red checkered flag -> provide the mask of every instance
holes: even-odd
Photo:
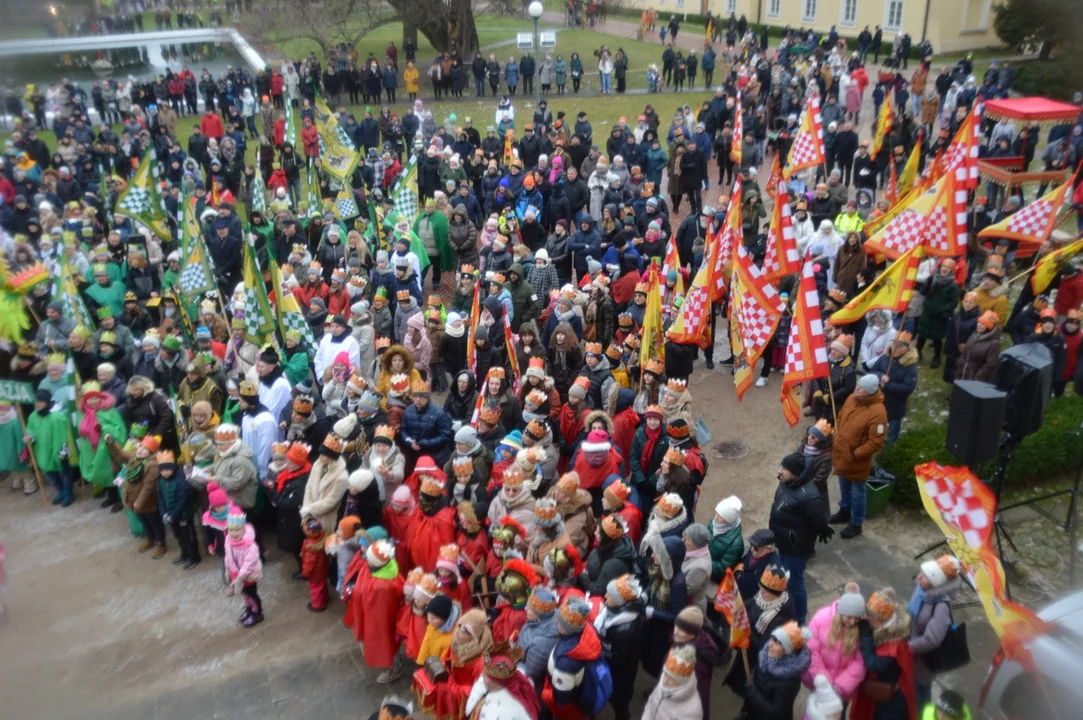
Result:
[[[1039,245],[1049,238],[1058,221],[1059,213],[1071,196],[1074,176],[1065,183],[1001,221],[982,230],[979,234],[979,238],[1007,238],[1034,245],[1030,248],[1020,247],[1019,255],[1026,256],[1034,253]]]
[[[768,195],[774,200],[777,198],[777,190],[779,183],[783,181],[783,174],[781,164],[781,154],[775,151],[767,181],[764,187]]]
[[[967,243],[967,216],[968,192],[954,175],[946,175],[940,182],[941,186],[931,214],[924,229],[924,241],[927,247],[927,255],[946,257],[957,257],[965,255]]]
[[[828,356],[820,310],[820,302],[816,288],[811,259],[807,257],[803,265],[799,287],[793,302],[791,326],[787,346],[781,400],[785,417],[790,426],[796,426],[800,420],[800,410],[797,398],[797,385],[815,379],[825,377],[829,374]]]
[[[799,271],[800,257],[797,250],[792,219],[792,211],[788,200],[786,184],[779,178],[777,182],[777,198],[773,209],[771,222],[767,233],[766,246],[763,268],[767,280],[775,284],[780,278]]]
[[[980,139],[980,121],[983,104],[975,103],[973,109],[961,126],[941,158],[938,158],[938,164],[942,163],[942,175],[953,175],[963,189],[970,190],[978,187],[978,159]]]
[[[793,174],[802,170],[820,165],[825,162],[825,158],[820,101],[818,95],[813,95],[808,101],[792,143],[784,172],[784,179],[789,180]]]
[[[738,92],[734,108],[736,116],[734,122],[730,154],[730,158],[735,165],[739,167],[742,161],[743,151],[743,120],[742,97],[741,92]]]
[[[713,281],[711,288],[711,302],[718,302],[725,296],[727,284],[732,271],[732,266],[735,248],[743,244],[742,221],[742,186],[739,178],[734,184],[729,206],[727,210],[723,225],[715,231],[713,241],[719,250],[714,254]]]
[[[774,286],[769,283],[762,270],[754,264],[743,243],[738,241],[733,277],[730,288],[730,308],[729,321],[732,351],[734,358],[734,376],[739,402],[753,382],[753,370],[773,335],[785,306]]]

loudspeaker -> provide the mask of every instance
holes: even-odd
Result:
[[[1042,426],[1047,405],[1052,392],[1053,376],[1053,363],[1051,353],[1045,346],[1033,342],[1014,346],[1002,352],[999,358],[995,386],[1008,394],[1004,429],[1019,440],[1037,430]]]
[[[986,382],[966,380],[958,380],[954,383],[950,399],[946,446],[948,452],[971,468],[997,456],[1001,431],[1009,395]]]

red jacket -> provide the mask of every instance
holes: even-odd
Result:
[[[1071,381],[1075,373],[1078,361],[1080,344],[1083,339],[1083,331],[1077,331],[1073,334],[1066,333],[1063,322],[1060,326],[1059,331],[1065,341],[1066,347],[1066,351],[1063,376],[1062,374],[1062,380],[1066,382]]]
[[[1054,303],[1054,307],[1058,315],[1063,316],[1070,310],[1079,308],[1083,302],[1083,272],[1078,272],[1074,275],[1061,277]]]
[[[319,157],[319,136],[316,127],[311,125],[302,129],[301,136],[305,157]]]
[[[401,164],[397,158],[394,158],[391,165],[385,169],[382,180],[384,189],[389,190],[391,189],[395,180],[402,168]]]
[[[284,78],[279,72],[273,71],[271,79],[271,92],[272,96],[279,96],[283,94],[284,84]]]
[[[606,478],[614,474],[621,474],[622,460],[620,453],[615,447],[611,447],[605,460],[600,467],[593,467],[588,463],[585,452],[579,452],[573,470],[580,475],[580,488],[586,490],[601,488]]]
[[[310,583],[326,582],[328,575],[328,557],[324,549],[324,537],[317,538],[307,537],[303,542],[301,551],[302,565],[301,572]]]
[[[224,127],[221,119],[217,114],[211,113],[205,113],[200,120],[200,129],[203,134],[209,138],[220,140],[224,134]]]
[[[434,572],[440,547],[454,542],[456,517],[454,508],[445,507],[432,516],[422,514],[414,526],[412,536],[409,543],[411,556],[415,565],[420,567],[427,572]]]
[[[284,118],[279,118],[275,123],[273,131],[273,143],[276,148],[279,148],[283,146],[285,142],[285,128],[286,126]]]
[[[639,416],[630,406],[616,414],[613,420],[614,429],[611,441],[619,450],[623,458],[624,475],[629,475],[629,460],[632,444],[637,426],[640,420]]]
[[[267,182],[267,186],[273,193],[277,191],[278,188],[282,188],[288,191],[288,181],[284,171],[280,168],[273,172]]]
[[[348,293],[344,287],[336,293],[328,292],[326,298],[326,303],[329,316],[339,315],[343,315],[346,320],[349,320],[351,315],[351,302]]]
[[[391,668],[399,649],[396,626],[400,610],[403,606],[404,580],[397,573],[392,579],[382,579],[369,575],[355,590],[353,599],[363,605],[363,612],[354,612],[355,636],[363,646],[365,664],[371,668]]]

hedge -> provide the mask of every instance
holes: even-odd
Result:
[[[1066,433],[1079,430],[1083,424],[1083,397],[1074,394],[1050,400],[1041,429],[1024,439],[1014,452],[1008,473],[1006,487],[1016,486],[1031,481],[1047,480],[1067,472],[1074,472],[1080,463],[1083,441]],[[877,464],[897,477],[897,483],[890,500],[904,506],[917,507],[921,505],[913,467],[931,460],[952,465],[961,464],[945,450],[946,423],[932,423],[905,430],[897,442],[879,454]],[[982,479],[991,478],[996,465],[995,459],[973,470]]]
[[[1078,57],[1060,57],[1047,61],[1029,60],[1014,63],[1015,71],[1012,81],[1012,89],[1024,96],[1045,96],[1069,101],[1076,90],[1083,85],[1083,68]]]

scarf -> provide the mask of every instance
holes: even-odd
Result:
[[[781,608],[789,599],[788,592],[784,591],[779,597],[772,601],[767,601],[763,599],[762,593],[757,593],[754,598],[757,607],[762,611],[760,616],[756,622],[756,631],[762,636]]]
[[[806,443],[802,449],[802,454],[808,457],[812,457],[817,456],[823,452],[823,449],[817,446],[811,446]]]
[[[98,408],[91,408],[88,406],[82,419],[79,426],[79,435],[89,440],[91,447],[95,449],[98,447],[101,435],[101,427],[97,419],[97,414]]]
[[[230,507],[228,503],[221,511],[217,511],[212,508],[209,511],[210,517],[219,524],[225,525],[228,519],[228,515]]]
[[[741,519],[739,518],[735,523],[721,523],[713,525],[713,533],[715,537],[723,535],[733,530],[741,525]]]
[[[276,492],[280,494],[284,491],[285,485],[291,480],[306,474],[310,472],[312,467],[311,462],[307,462],[303,465],[295,470],[285,470],[279,473],[276,482]]]
[[[559,304],[553,311],[556,315],[558,324],[566,322],[570,324],[575,314],[574,306],[564,313],[559,308]]]
[[[145,466],[146,465],[147,459],[138,460],[133,458],[133,461],[125,467],[125,480],[129,482],[138,482]]]
[[[925,600],[925,591],[920,585],[916,585],[914,593],[907,607],[908,612],[912,618],[916,618]]]
[[[686,551],[685,560],[687,563],[687,560],[705,556],[709,554],[710,550],[709,546],[706,545],[702,547],[692,550]]]
[[[287,432],[287,440],[292,442],[303,440],[307,431],[315,424],[316,420],[315,412],[308,414],[301,423],[292,422]]]
[[[649,468],[653,456],[663,432],[663,428],[661,424],[656,430],[651,430],[649,426],[644,425],[645,437],[645,441],[640,460],[642,468]]]

